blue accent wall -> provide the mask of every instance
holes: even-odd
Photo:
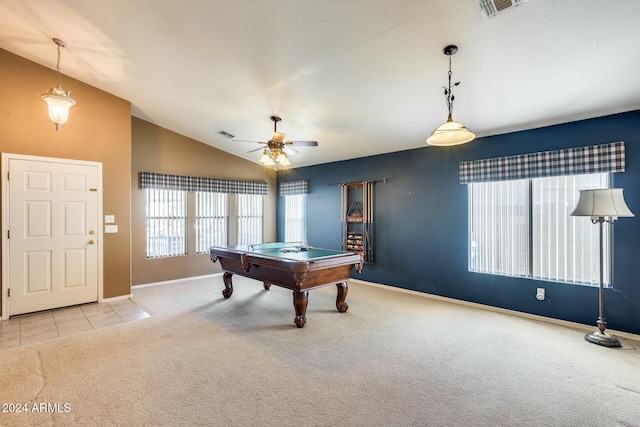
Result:
[[[640,110],[615,115],[477,139],[470,144],[446,148],[428,147],[382,155],[288,170],[278,172],[278,181],[306,179],[310,182],[307,206],[307,231],[309,244],[318,247],[340,249],[341,239],[340,187],[332,183],[387,179],[387,183],[376,183],[374,187],[375,263],[365,265],[362,273],[353,277],[368,281],[421,292],[595,326],[598,313],[598,292],[597,287],[475,273],[468,272],[467,232],[468,228],[467,187],[459,183],[459,163],[463,161],[623,141],[626,148],[626,172],[613,174],[613,186],[623,188],[627,204],[636,217],[620,219],[613,227],[613,288],[605,289],[605,317],[611,329],[640,334]],[[284,205],[282,197],[278,197],[277,208],[278,240],[283,241]],[[538,301],[535,297],[537,287],[545,288],[548,300]]]

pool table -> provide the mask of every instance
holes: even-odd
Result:
[[[348,305],[345,301],[348,290],[347,282],[354,267],[361,273],[363,261],[361,255],[351,252],[316,248],[299,244],[281,243],[269,243],[254,245],[240,245],[224,247],[210,247],[210,257],[213,262],[219,261],[223,271],[223,280],[225,287],[222,293],[225,299],[231,297],[233,292],[232,275],[236,274],[257,280],[262,281],[264,289],[269,290],[272,284],[292,290],[295,313],[294,323],[299,328],[303,328],[306,322],[306,312],[308,301],[308,291],[314,289],[333,284],[337,286],[336,308],[341,314],[347,311]]]

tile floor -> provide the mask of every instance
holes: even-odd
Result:
[[[88,331],[120,323],[147,318],[150,315],[130,299],[126,299],[107,303],[94,303],[30,314],[13,317],[5,321],[0,321],[0,350],[26,345]]]

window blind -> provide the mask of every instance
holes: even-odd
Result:
[[[152,258],[182,255],[186,254],[186,192],[151,189],[146,189],[146,223],[147,229],[146,258]]]
[[[238,195],[237,244],[252,244],[263,243],[263,232],[262,228],[263,222],[263,197],[258,195],[242,194]]]
[[[306,244],[306,194],[298,194],[296,195],[290,195],[285,197],[285,242],[299,242]]]
[[[208,253],[210,246],[222,246],[227,245],[228,211],[228,195],[222,193],[200,192],[196,192],[196,221],[195,225],[196,229],[196,253]]]

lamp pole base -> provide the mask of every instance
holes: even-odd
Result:
[[[611,335],[597,331],[585,335],[585,340],[592,343],[607,347],[621,347],[621,344],[617,338]]]

